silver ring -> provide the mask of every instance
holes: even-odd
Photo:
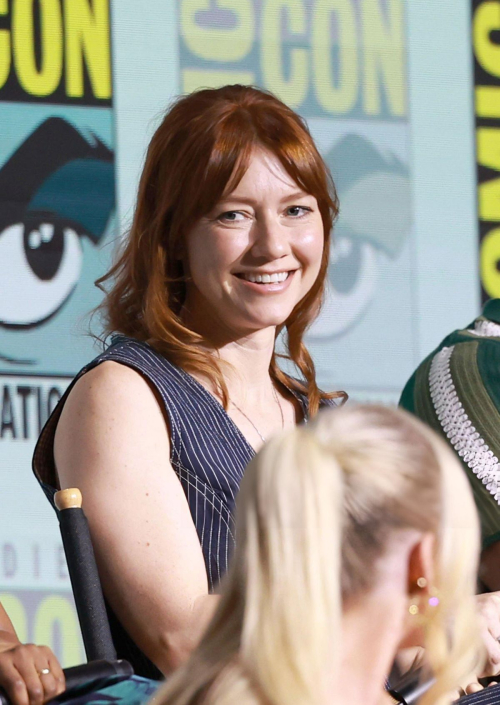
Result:
[[[39,671],[38,672],[39,675],[46,675],[50,674],[50,669],[48,668],[44,668]]]

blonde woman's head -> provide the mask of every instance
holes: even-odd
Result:
[[[434,703],[471,671],[479,655],[473,599],[478,553],[479,532],[475,507],[461,466],[447,446],[431,431],[407,413],[381,406],[352,406],[326,411],[313,422],[271,440],[249,464],[242,483],[237,508],[237,546],[229,575],[226,579],[219,608],[203,640],[189,662],[167,688],[165,704],[176,705],[229,702],[316,705],[324,700],[325,672],[334,677],[342,656],[342,619],[348,605],[375,595],[406,641],[419,631],[425,647],[427,660],[437,679],[426,700]],[[413,630],[408,610],[409,598],[420,608]],[[418,571],[425,574],[427,586],[417,586]]]

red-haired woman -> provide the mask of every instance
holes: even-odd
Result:
[[[132,229],[118,261],[106,278],[114,282],[104,302],[107,332],[116,334],[107,350],[80,372],[45,427],[35,453],[34,468],[50,499],[56,488],[78,486],[83,493],[118,654],[132,662],[139,674],[157,677],[180,664],[194,647],[218,600],[212,593],[227,567],[234,542],[232,509],[244,469],[262,443],[276,432],[314,416],[320,406],[343,394],[325,394],[318,389],[313,365],[302,338],[318,312],[324,288],[332,223],[338,211],[335,191],[328,172],[302,119],[272,95],[250,87],[228,86],[220,89],[199,91],[178,100],[168,112],[148,148]],[[278,365],[275,343],[280,333],[301,381],[286,375]]]

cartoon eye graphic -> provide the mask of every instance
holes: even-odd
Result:
[[[324,305],[319,318],[312,327],[309,335],[313,338],[325,338],[343,335],[361,318],[376,295],[379,266],[385,260],[395,260],[401,252],[411,227],[411,208],[408,170],[394,155],[384,156],[363,136],[351,134],[344,137],[336,144],[325,159],[331,166],[338,191],[341,205],[341,215],[335,228],[328,279],[328,288]]]
[[[83,258],[80,237],[85,236],[94,244],[98,244],[104,234],[114,202],[113,152],[93,134],[88,141],[71,123],[59,118],[49,118],[39,125],[12,155],[0,170],[0,313],[0,325],[17,328],[37,326],[53,316],[70,297],[78,282],[82,268]]]
[[[338,237],[333,248],[325,299],[320,316],[307,335],[313,339],[332,337],[345,333],[360,317],[372,299],[376,288],[378,269],[378,258],[376,250],[369,244],[346,237]]]
[[[32,221],[28,223],[18,223],[10,226],[0,233],[0,287],[3,292],[8,292],[8,296],[0,296],[0,320],[4,325],[29,326],[44,320],[58,310],[76,286],[81,272],[82,250],[78,234],[70,227],[65,227],[58,223],[41,222],[36,224]]]

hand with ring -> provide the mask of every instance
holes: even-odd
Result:
[[[39,705],[63,692],[65,688],[65,680],[61,666],[51,650],[45,646],[39,646],[32,644],[20,644],[0,653],[0,686],[5,690],[13,705]]]
[[[61,666],[52,651],[46,646],[39,646],[32,644],[22,644],[17,637],[13,626],[4,609],[0,603],[0,687],[4,689],[13,705],[38,705],[59,695],[65,688],[65,679]]]

